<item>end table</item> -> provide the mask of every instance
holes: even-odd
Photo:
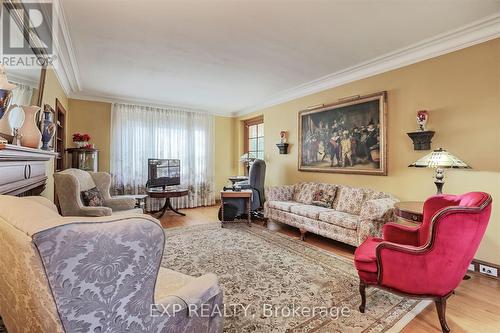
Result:
[[[251,206],[252,194],[253,194],[252,190],[243,190],[239,191],[225,190],[227,191],[222,191],[220,192],[221,198],[221,217],[222,215],[221,227],[224,227],[224,224],[229,222],[228,221],[224,221],[224,200],[230,198],[243,198],[246,200],[247,204],[247,225],[251,227],[251,213],[250,215]]]
[[[395,215],[405,221],[410,222],[414,224],[417,223],[421,223],[423,220],[423,206],[424,202],[414,201],[408,201],[404,202],[399,202],[394,205],[395,209]]]
[[[184,216],[186,215],[179,211],[171,205],[171,198],[186,196],[189,194],[189,190],[186,188],[147,188],[147,194],[150,198],[165,199],[165,203],[163,207],[159,210],[149,212],[155,214],[159,213],[159,220],[163,217],[167,210],[170,210],[179,215]]]

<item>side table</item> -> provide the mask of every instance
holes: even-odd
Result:
[[[150,212],[154,214],[159,213],[159,217],[157,218],[162,218],[166,211],[170,210],[179,215],[184,216],[186,215],[172,207],[170,199],[176,197],[180,197],[188,195],[189,193],[188,189],[182,189],[176,188],[170,189],[168,188],[164,189],[160,189],[148,188],[147,193],[150,198],[166,199],[163,207],[159,210]]]
[[[414,201],[407,201],[405,202],[399,202],[394,205],[395,209],[395,215],[400,218],[406,222],[410,222],[414,224],[416,223],[420,224],[423,220],[423,206],[424,202]]]
[[[222,191],[220,192],[221,198],[221,217],[222,215],[221,227],[224,227],[224,224],[229,222],[228,221],[224,221],[224,203],[225,199],[232,198],[243,198],[246,200],[247,204],[247,225],[251,227],[251,214],[250,214],[252,194],[253,194],[252,190],[243,190],[239,191],[225,190],[227,191]]]

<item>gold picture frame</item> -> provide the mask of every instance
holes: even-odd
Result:
[[[343,99],[331,104],[315,107],[300,111],[298,115],[299,146],[298,151],[298,171],[323,172],[350,174],[379,175],[387,176],[387,91],[377,93]]]

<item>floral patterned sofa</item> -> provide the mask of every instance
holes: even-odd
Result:
[[[305,182],[292,185],[275,186],[266,188],[266,201],[264,205],[264,212],[266,218],[299,228],[303,239],[307,231],[355,246],[360,245],[369,235],[380,236],[382,227],[386,223],[394,220],[394,205],[398,200],[390,194],[369,189],[352,187],[344,185]]]

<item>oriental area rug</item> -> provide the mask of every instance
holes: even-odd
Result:
[[[166,244],[162,266],[192,276],[199,276],[206,273],[213,273],[217,275],[224,294],[224,332],[329,332],[398,332],[413,318],[428,305],[429,301],[419,301],[403,298],[387,292],[373,288],[367,288],[367,307],[364,315],[358,311],[360,300],[358,288],[359,282],[353,261],[293,238],[253,224],[251,228],[242,224],[226,226],[222,229],[218,223],[166,229]]]

